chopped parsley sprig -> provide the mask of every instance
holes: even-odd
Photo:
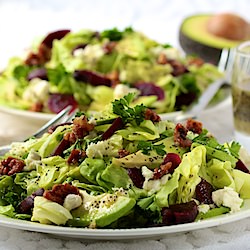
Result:
[[[151,150],[152,151],[155,150],[158,155],[164,156],[166,153],[166,151],[164,149],[165,147],[163,143],[156,145],[155,146],[152,142],[148,141],[139,141],[137,146],[138,150],[141,150],[143,154],[149,155]]]
[[[144,117],[144,113],[147,107],[142,104],[138,105],[137,105],[134,107],[130,107],[130,105],[135,96],[135,94],[133,93],[129,93],[122,98],[118,100],[116,100],[112,102],[113,106],[113,112],[121,117],[124,123],[135,121],[137,125],[141,125],[139,124],[145,119]]]

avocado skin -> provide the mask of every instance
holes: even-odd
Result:
[[[223,49],[214,48],[193,40],[187,36],[180,30],[179,33],[179,42],[183,50],[186,54],[197,56],[204,60],[206,62],[211,63],[215,65],[217,65],[219,61],[222,50]]]

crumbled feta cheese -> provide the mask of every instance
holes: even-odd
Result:
[[[80,195],[72,194],[68,194],[64,200],[63,207],[64,207],[68,210],[70,211],[78,207],[82,204],[82,199]]]
[[[117,157],[119,149],[122,147],[122,136],[118,135],[113,135],[113,136],[108,139],[109,140],[100,141],[96,143],[90,143],[87,148],[86,151],[87,156],[90,158],[102,158],[105,156]]]
[[[201,204],[199,205],[198,206],[198,211],[204,213],[204,214],[208,212],[210,210],[210,206],[207,204]]]
[[[212,199],[214,203],[218,206],[222,205],[226,207],[228,207],[232,210],[229,212],[234,212],[239,211],[242,204],[243,203],[243,199],[240,198],[238,193],[231,188],[229,187],[224,187],[224,189],[220,189],[213,192],[212,193]]]
[[[35,102],[43,102],[48,98],[49,92],[49,85],[48,81],[43,80],[36,78],[35,78],[30,81],[29,86],[28,86],[23,94],[23,99],[28,101]]]
[[[163,185],[167,182],[170,176],[170,174],[167,174],[162,177],[162,178],[154,180],[152,179],[153,177],[153,171],[152,171],[145,166],[143,166],[142,169],[142,175],[144,176],[145,180],[143,184],[143,189],[144,189],[149,192],[149,196],[150,195],[160,190]]]
[[[101,45],[99,44],[88,44],[84,49],[80,48],[81,49],[76,49],[73,54],[75,57],[79,57],[83,59],[84,59],[84,61],[91,64],[92,63],[94,63],[105,54],[105,53]]]
[[[35,168],[39,165],[42,165],[41,160],[41,156],[33,149],[31,149],[26,159],[25,160],[26,165],[25,166],[23,170],[25,171],[29,171],[33,169],[37,169]]]
[[[129,93],[136,93],[136,94],[140,92],[138,90],[134,88],[130,88],[127,86],[123,84],[117,84],[115,88],[114,89],[114,97],[115,99],[119,99],[128,94]]]

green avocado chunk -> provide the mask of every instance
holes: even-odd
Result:
[[[136,200],[128,197],[119,193],[119,191],[115,192],[114,194],[110,194],[106,193],[96,196],[88,194],[86,191],[81,191],[83,198],[83,205],[72,212],[73,218],[68,221],[68,225],[70,226],[83,227],[87,226],[99,228],[105,227],[113,222],[129,213],[136,203]]]
[[[132,168],[136,167],[139,168],[143,166],[147,166],[149,168],[153,169],[160,166],[163,161],[164,157],[164,155],[158,155],[154,150],[149,152],[149,154],[143,154],[142,151],[137,151],[136,153],[130,154],[124,157],[120,158],[113,158],[113,164],[126,168]],[[173,137],[168,137],[156,143],[155,144],[155,145],[164,144],[166,153],[175,153],[181,155],[182,155],[188,151],[184,148],[179,147],[174,144],[174,142]]]

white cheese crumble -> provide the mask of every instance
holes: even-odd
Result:
[[[210,206],[207,204],[201,204],[199,205],[198,206],[198,211],[204,213],[204,214],[208,212],[210,210]]]
[[[127,86],[123,84],[117,84],[114,89],[114,97],[115,99],[119,99],[128,94],[129,93],[134,93],[139,94],[139,91],[138,90],[134,88],[130,88]]]
[[[31,149],[26,159],[25,160],[25,164],[26,164],[23,170],[26,171],[31,171],[33,169],[37,169],[35,168],[39,165],[42,165],[41,158],[41,156],[33,149]]]
[[[225,187],[222,189],[217,190],[213,192],[212,193],[212,199],[214,203],[218,206],[220,206],[222,205],[231,209],[231,213],[239,211],[241,206],[243,202],[243,199],[240,198],[238,193],[231,188],[229,187]]]
[[[101,45],[97,44],[91,45],[93,44],[89,44],[83,49],[84,48],[76,49],[73,53],[73,54],[75,57],[79,57],[83,59],[84,59],[84,61],[91,64],[92,63],[94,63],[105,54],[105,53]]]
[[[26,89],[23,94],[23,99],[28,101],[35,102],[43,102],[46,100],[47,100],[49,93],[49,85],[48,81],[39,79],[37,78],[35,78],[30,81],[29,85]]]
[[[163,185],[166,184],[166,183],[170,177],[170,174],[167,174],[162,177],[162,178],[154,180],[152,179],[153,177],[153,171],[152,171],[145,166],[143,166],[142,169],[142,175],[144,176],[145,180],[143,184],[143,189],[144,189],[149,192],[149,196],[150,195],[160,190]]]
[[[72,194],[68,194],[65,198],[64,200],[63,207],[70,211],[78,207],[82,204],[82,199],[80,195]]]

